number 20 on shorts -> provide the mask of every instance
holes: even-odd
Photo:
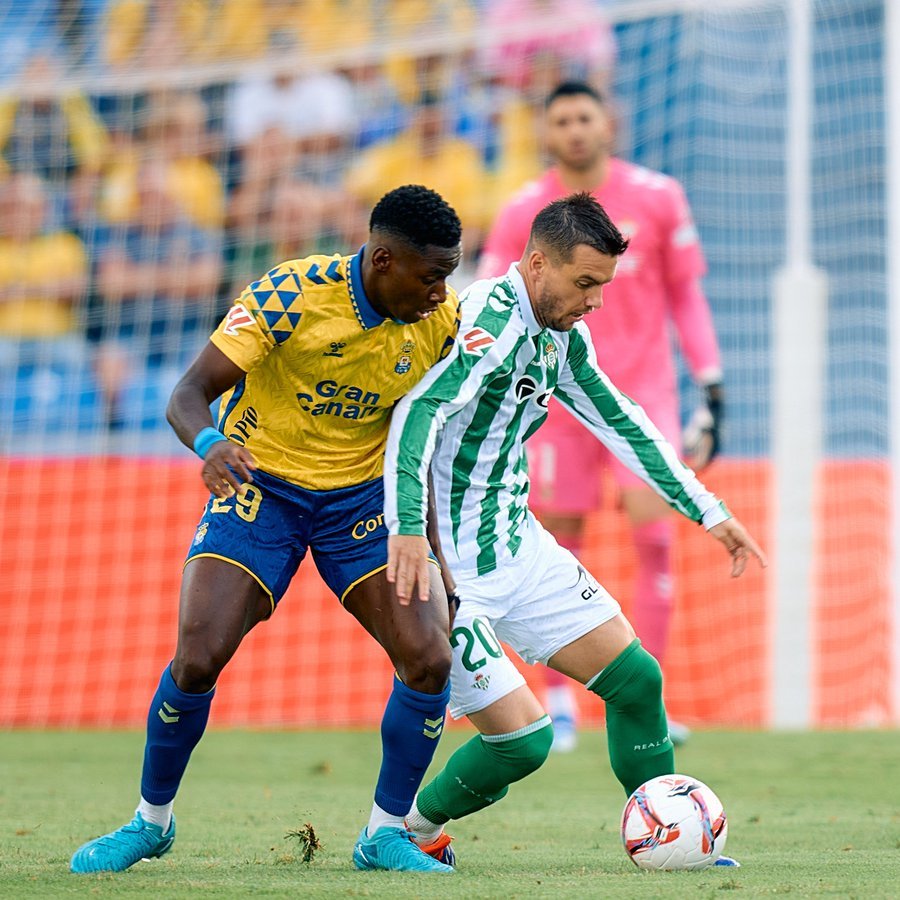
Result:
[[[471,629],[464,626],[455,627],[451,632],[450,641],[452,647],[457,648],[462,642],[464,645],[462,662],[465,669],[470,672],[474,672],[487,663],[487,656],[499,658],[503,656],[503,651],[490,626],[486,621],[476,617],[471,623]],[[479,654],[479,658],[473,660],[473,656],[478,649],[478,644],[488,656]]]

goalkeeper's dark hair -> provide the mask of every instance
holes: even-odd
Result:
[[[545,108],[548,108],[553,102],[562,97],[568,97],[585,95],[590,97],[598,104],[603,105],[605,100],[602,94],[585,82],[573,80],[567,80],[557,85],[545,99]]]
[[[421,185],[405,185],[389,192],[380,199],[372,211],[369,224],[370,230],[386,232],[407,242],[418,250],[423,250],[430,246],[442,248],[456,248],[461,240],[461,224],[457,213],[438,193]]]
[[[587,245],[607,256],[617,257],[624,253],[629,243],[613,223],[600,203],[588,192],[580,192],[555,201],[546,206],[538,213],[533,221],[528,246],[529,250],[538,246],[556,259],[564,261],[570,260],[577,245]]]

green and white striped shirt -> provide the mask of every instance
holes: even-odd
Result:
[[[723,504],[706,489],[636,404],[616,389],[598,366],[587,327],[580,321],[569,333],[545,329],[537,322],[521,275],[515,263],[503,278],[475,282],[462,295],[462,321],[454,350],[399,402],[393,413],[385,460],[385,522],[391,534],[425,534],[429,467],[432,474],[442,550],[453,571],[485,574],[497,568],[498,549],[504,546],[515,556],[526,520],[529,482],[524,443],[545,419],[549,399],[553,394],[609,448],[612,453],[660,494],[674,509],[709,528],[731,516]]]

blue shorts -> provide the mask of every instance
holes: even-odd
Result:
[[[221,500],[212,496],[207,504],[189,550],[186,562],[199,557],[219,558],[238,565],[254,577],[270,596],[273,608],[281,598],[309,549],[324,581],[342,603],[352,586],[387,566],[387,531],[383,519],[383,483],[380,478],[363,484],[330,491],[310,491],[260,471],[255,471],[253,483],[246,484],[242,496]]]

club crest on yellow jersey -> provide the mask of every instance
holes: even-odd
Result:
[[[394,370],[398,374],[403,375],[410,371],[412,363],[412,353],[415,348],[415,342],[407,340],[402,345],[400,354],[397,359]]]

